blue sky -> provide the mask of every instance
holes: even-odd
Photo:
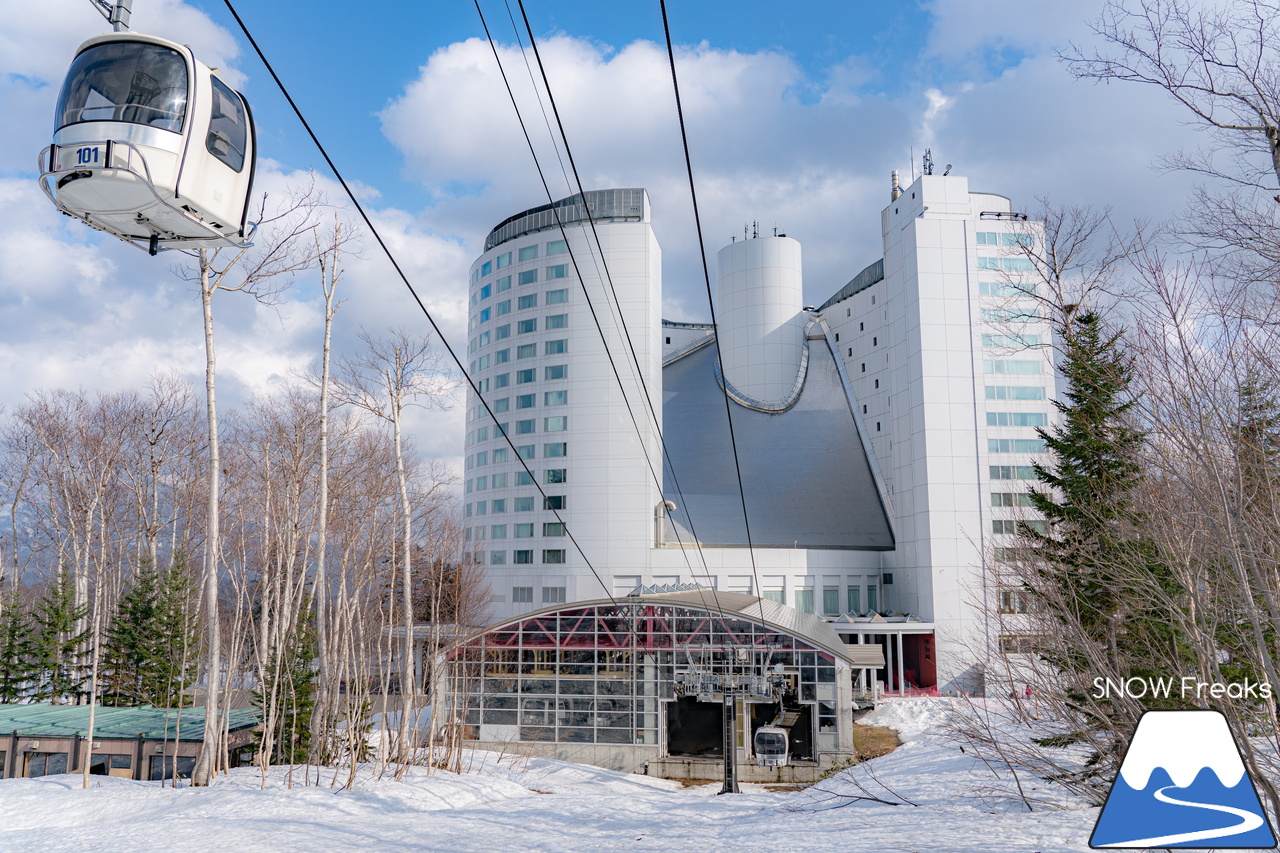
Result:
[[[976,190],[1007,194],[1018,208],[1034,209],[1038,196],[1063,204],[1111,205],[1118,222],[1165,217],[1183,207],[1191,181],[1152,170],[1158,156],[1197,144],[1196,134],[1157,91],[1073,81],[1054,55],[1072,39],[1088,46],[1099,0],[921,0],[917,2],[672,2],[669,8],[709,257],[751,220],[778,227],[803,243],[806,299],[819,303],[880,254],[879,212],[888,200],[890,170],[909,176],[927,146]],[[353,182],[452,342],[465,350],[465,276],[489,228],[509,215],[546,201],[471,3],[242,2],[240,12],[348,178]],[[57,215],[35,186],[35,157],[49,139],[53,102],[76,45],[106,28],[88,0],[0,0],[0,103],[8,120],[0,134],[0,310],[0,405],[13,406],[35,387],[138,388],[158,366],[200,382],[202,361],[198,298],[174,270],[175,257],[152,258]],[[656,2],[526,1],[585,185],[647,187],[664,256],[664,315],[673,320],[705,320],[708,315]],[[260,128],[259,188],[278,197],[313,168],[332,202],[340,193],[223,5],[204,0],[134,0],[134,28],[188,43],[249,97]],[[229,297],[218,304],[221,396],[232,403],[281,385],[315,358],[321,315],[314,283],[304,276],[275,311]],[[372,246],[350,262],[335,338],[337,350],[354,352],[358,332],[424,321]],[[483,4],[544,163],[556,162],[503,2]],[[462,443],[460,406],[423,416],[418,442],[432,455],[455,458]],[[553,194],[568,195],[573,188],[552,173]]]

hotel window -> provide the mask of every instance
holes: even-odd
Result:
[[[487,475],[481,476],[475,478],[475,491],[486,490],[488,487],[488,478]]]
[[[492,261],[487,261],[482,264],[481,270],[481,277],[489,275],[492,271]]]
[[[526,334],[534,332],[537,330],[537,317],[524,320],[520,320],[517,325],[517,334]]]
[[[567,429],[567,416],[558,416],[554,417],[548,417],[544,419],[544,432],[563,431]]]
[[[1021,614],[1031,612],[1029,597],[1024,590],[1001,590],[999,594],[998,613],[1003,614]]]
[[[474,463],[476,467],[484,466],[488,464],[488,454],[486,450],[475,454]]]
[[[501,514],[506,512],[506,499],[496,499],[491,501],[492,509],[492,514]]]
[[[857,614],[861,612],[860,595],[861,591],[860,587],[850,585],[847,589],[847,608],[848,612]]]
[[[567,264],[551,265],[546,268],[546,279],[549,280],[561,279],[567,277]]]
[[[514,525],[514,538],[531,538],[534,536],[533,523],[520,523]]]
[[[999,535],[1012,535],[1017,533],[1016,526],[1018,522],[1011,520],[997,520],[992,521],[992,533]]]
[[[481,501],[476,504],[475,509],[475,515],[485,515],[487,502],[485,501]]]
[[[545,342],[544,355],[553,355],[567,353],[567,339],[560,339],[558,340],[550,340]]]
[[[992,453],[1043,453],[1046,449],[1045,441],[1041,439],[993,439],[988,439],[988,451]]]
[[[830,616],[839,615],[839,587],[824,587],[823,592],[823,614]]]
[[[1043,427],[1047,425],[1047,415],[1043,413],[993,412],[987,412],[986,417],[987,426],[1014,426]]]
[[[535,419],[517,420],[516,425],[515,434],[520,435],[533,434],[536,429],[536,423]]]
[[[536,245],[522,247],[519,251],[518,260],[523,261],[534,259],[538,257],[538,246]]]
[[[493,352],[493,363],[496,365],[506,363],[510,361],[510,349],[504,349]]]
[[[567,455],[567,443],[563,442],[553,443],[544,444],[544,457],[548,458],[563,457]]]
[[[566,378],[567,374],[567,365],[553,365],[544,367],[544,380],[561,380]]]
[[[508,275],[500,278],[495,281],[495,291],[499,293],[511,289],[511,276]]]
[[[999,374],[1019,374],[1026,375],[1042,373],[1042,362],[1029,360],[984,360],[984,372]]]
[[[514,505],[513,510],[516,512],[524,512],[533,510],[533,497],[522,497],[514,499]]]
[[[544,604],[554,604],[565,603],[566,599],[566,587],[542,587],[542,600]],[[544,559],[544,562],[564,562],[563,557],[564,552],[560,550],[561,559],[554,561]],[[551,552],[544,552],[544,554]]]
[[[763,596],[765,600],[781,604],[786,604],[785,588],[780,587],[765,589]]]
[[[796,590],[796,600],[795,609],[802,613],[814,613],[814,590],[811,588],[800,588]]]
[[[1045,400],[1045,389],[1040,386],[985,386],[985,398],[989,400]]]
[[[494,328],[494,339],[499,340],[510,337],[511,331],[510,323]]]
[[[480,300],[484,300],[488,298],[492,295],[492,284],[487,284],[481,288],[479,292],[479,296]]]
[[[513,563],[518,564],[533,564],[533,552],[530,548],[529,550],[513,550]]]
[[[1040,345],[1040,336],[1023,334],[1013,335],[982,334],[981,339],[982,346],[987,347],[1016,348],[1026,348]]]
[[[534,598],[534,588],[531,586],[512,587],[512,603],[532,603]]]
[[[493,377],[493,388],[498,389],[508,387],[510,382],[510,373],[504,373]],[[507,353],[510,351],[505,350],[502,352]]]
[[[868,609],[874,611],[879,611],[878,596],[878,588],[870,585],[867,588],[867,599]]]
[[[536,283],[538,279],[537,274],[537,269],[521,271],[518,276],[518,284],[521,285]]]
[[[567,303],[568,291],[566,287],[561,289],[551,290],[546,291],[544,300],[546,305]]]
[[[522,310],[536,307],[538,294],[536,293],[532,293],[518,298],[518,309]]]
[[[994,507],[1025,507],[1029,508],[1033,507],[1032,499],[1030,494],[1025,492],[1011,493],[993,493],[991,495],[991,505]]]
[[[535,445],[521,445],[516,448],[518,456],[522,459],[530,459],[535,458]]]
[[[558,484],[567,482],[567,469],[559,468],[561,469],[547,469],[544,473],[544,482],[547,484]]]
[[[516,396],[516,405],[517,409],[530,408],[536,405],[536,394],[525,394]]]
[[[1029,480],[1036,479],[1035,471],[1033,466],[1002,466],[994,465],[989,467],[989,478],[995,480],[995,479],[1014,480]]]
[[[566,509],[567,501],[566,496],[562,495],[554,495],[545,497],[544,506],[544,510],[561,510]]]
[[[503,524],[496,524],[491,526],[491,533],[490,538],[494,540],[501,540],[507,538],[507,525]]]
[[[550,391],[544,393],[544,406],[559,406],[567,404],[567,391],[562,390],[558,391]]]
[[[516,380],[517,384],[533,382],[536,380],[536,368],[529,368],[516,371]]]
[[[510,265],[512,258],[512,254],[508,252],[496,257],[496,267],[500,269]]]
[[[507,299],[495,304],[495,316],[501,316],[510,313],[511,309],[511,300]]]
[[[546,245],[546,253],[548,256],[556,254],[567,253],[567,245],[564,239],[549,241]]]
[[[536,357],[536,344],[525,344],[517,347],[517,359]]]
[[[515,485],[518,486],[533,485],[533,479],[530,473],[525,471],[517,471],[515,474]]]
[[[554,329],[566,328],[568,323],[568,314],[559,314],[557,315],[550,315],[545,318],[545,328],[549,330]]]
[[[495,464],[508,462],[509,452],[507,448],[497,448],[492,451],[492,459]]]
[[[547,537],[561,537],[565,535],[565,525],[561,522],[547,522],[543,524],[542,536]]]
[[[505,565],[506,561],[506,552],[505,551],[491,551],[489,554],[489,564],[494,565]]]
[[[544,549],[542,552],[542,563],[547,564],[562,564],[566,562],[566,549]],[[564,600],[562,590],[560,601],[554,603],[562,603]]]

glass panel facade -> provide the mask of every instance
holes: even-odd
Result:
[[[834,655],[778,628],[742,617],[689,606],[626,600],[617,603],[576,606],[521,618],[474,638],[455,653],[454,660],[463,668],[469,688],[467,722],[473,725],[515,726],[517,741],[658,745],[661,703],[697,692],[699,679],[736,665],[771,673],[794,685],[800,702],[809,705],[820,734],[832,734],[837,664]],[[527,601],[532,588],[513,588],[513,600]],[[563,588],[544,587],[543,600],[563,594]]]

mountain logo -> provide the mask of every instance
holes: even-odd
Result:
[[[1275,849],[1277,840],[1224,716],[1216,710],[1184,711],[1148,711],[1142,716],[1090,840],[1091,849],[1205,847],[1208,840],[1215,849]]]

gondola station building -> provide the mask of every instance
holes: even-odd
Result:
[[[720,726],[722,694],[695,686],[719,670],[772,682],[742,686],[735,711],[739,748],[749,753],[752,727],[784,722],[796,756],[824,765],[849,752],[850,711],[866,694],[985,690],[988,655],[1017,644],[998,635],[990,605],[1000,593],[985,565],[1012,527],[1042,445],[1033,428],[1049,424],[1054,382],[1047,323],[1033,302],[1034,271],[1023,247],[1037,243],[1041,231],[999,195],[971,192],[966,177],[926,175],[900,190],[895,177],[889,205],[881,213],[883,253],[816,307],[804,303],[801,242],[789,236],[757,236],[731,242],[715,256],[716,327],[661,319],[662,260],[643,188],[592,191],[518,213],[494,228],[470,271],[468,369],[488,409],[470,392],[466,416],[465,533],[486,568],[496,625],[470,646],[486,663],[470,718],[482,742],[529,743],[628,747],[580,759],[615,767],[715,752],[706,705]]]

